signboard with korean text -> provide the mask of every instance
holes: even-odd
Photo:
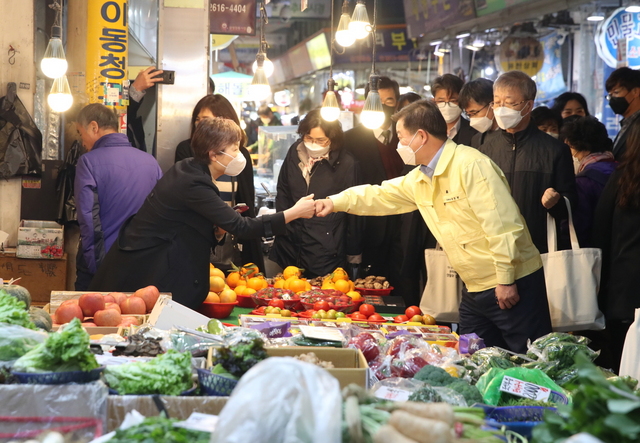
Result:
[[[640,13],[625,12],[625,8],[619,8],[598,25],[595,35],[595,40],[597,53],[608,66],[613,68],[623,66],[627,66],[633,69],[640,69]]]
[[[499,58],[499,65],[503,71],[519,70],[531,76],[536,75],[542,68],[544,60],[544,51],[542,43],[536,37],[518,37],[510,36],[501,42],[499,54],[495,55]]]
[[[492,13],[497,12],[508,7],[523,3],[530,1],[531,0],[475,0],[475,4],[476,14],[479,17],[487,15]]]
[[[544,48],[544,61],[541,69],[536,75],[537,93],[536,100],[542,102],[552,99],[567,91],[567,87],[563,76],[561,58],[561,46],[559,43],[560,36],[557,32],[553,32],[545,37],[539,38]]]
[[[387,28],[378,27],[375,38],[376,42],[376,62],[395,62],[418,61],[419,54],[413,40],[408,37],[406,28],[403,26],[395,26]],[[343,63],[371,63],[372,56],[371,37],[370,36],[350,47],[346,48],[343,54],[334,54],[334,64]]]
[[[115,106],[120,112],[124,112],[129,103],[127,71],[128,41],[127,4],[126,0],[92,0],[88,2],[87,11],[86,87],[90,103],[102,103],[108,106]]]
[[[256,31],[256,0],[209,0],[209,26],[211,34],[255,35]]]
[[[474,4],[473,0],[442,0],[438,1],[420,0],[403,0],[408,34],[409,38],[417,38],[421,35],[434,29],[443,29],[448,26],[467,20],[475,19]]]

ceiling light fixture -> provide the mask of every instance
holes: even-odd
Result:
[[[73,97],[71,93],[69,84],[66,75],[63,75],[55,79],[47,99],[48,104],[53,111],[60,113],[67,111],[73,105]]]
[[[264,63],[265,63],[266,55],[264,51],[266,48],[266,40],[264,34],[264,26],[268,21],[266,13],[264,1],[262,1],[260,9],[260,18],[261,22],[260,39],[260,49],[256,57],[256,69],[251,83],[248,89],[250,100],[259,101],[265,101],[271,94],[271,90],[265,70]]]
[[[364,0],[358,0],[348,26],[349,31],[354,35],[356,39],[362,39],[368,36],[371,31],[372,33],[372,26],[369,22],[368,14],[365,6]]]
[[[384,109],[379,95],[378,88],[380,77],[377,73],[375,65],[376,59],[376,50],[375,33],[377,17],[377,1],[374,0],[373,21],[371,32],[373,40],[372,45],[372,68],[369,80],[370,88],[362,111],[360,115],[360,119],[363,125],[369,129],[377,129],[384,123],[385,119]]]
[[[55,17],[51,33],[51,37],[49,41],[43,58],[40,66],[43,73],[47,77],[55,79],[64,75],[68,68],[68,63],[66,59],[62,41],[62,28],[61,24],[62,20],[62,4],[55,0],[49,7],[55,11]]]
[[[470,33],[466,32],[468,33],[463,33],[456,35],[457,40],[458,39],[462,39],[470,36]]]
[[[342,12],[338,26],[335,35],[335,39],[337,43],[343,47],[350,47],[355,43],[356,39],[355,35],[350,31],[349,27],[350,21],[350,17],[348,11],[349,7],[348,4],[348,0],[343,0]]]
[[[322,118],[326,121],[331,122],[335,121],[339,118],[341,110],[335,93],[335,82],[333,79],[333,56],[335,39],[332,38],[330,46],[330,66],[329,79],[327,82],[327,90],[320,112]],[[333,2],[331,2],[331,32],[333,30],[334,16],[334,7]],[[330,36],[334,33],[330,32]]]
[[[640,5],[630,5],[625,8],[625,12],[632,13],[636,13],[640,12]]]

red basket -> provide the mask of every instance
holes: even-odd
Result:
[[[238,306],[240,307],[247,308],[255,308],[257,305],[253,299],[251,295],[247,296],[243,295],[237,295]]]
[[[385,289],[368,289],[364,288],[356,287],[354,289],[362,295],[386,296],[390,295],[390,294],[394,288],[394,287],[391,286]]]
[[[238,305],[238,301],[231,303],[221,303],[203,302],[198,311],[204,315],[211,318],[222,319],[229,317],[235,306]]]

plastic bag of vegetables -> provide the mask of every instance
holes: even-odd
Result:
[[[11,325],[0,323],[0,365],[9,365],[39,344],[45,341],[48,335],[42,332],[15,325]]]
[[[486,404],[494,406],[503,406],[507,405],[511,406],[512,400],[526,400],[519,397],[516,397],[501,391],[500,387],[504,377],[509,376],[517,379],[536,384],[566,395],[566,392],[543,372],[538,369],[532,369],[517,367],[502,370],[495,367],[481,377],[476,385],[483,397]]]

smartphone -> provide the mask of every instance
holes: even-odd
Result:
[[[175,71],[169,70],[163,70],[162,79],[163,80],[157,83],[164,84],[173,85],[175,80]],[[154,70],[150,73],[153,74]]]
[[[239,213],[242,213],[248,210],[250,208],[244,203],[239,203],[232,208]]]

